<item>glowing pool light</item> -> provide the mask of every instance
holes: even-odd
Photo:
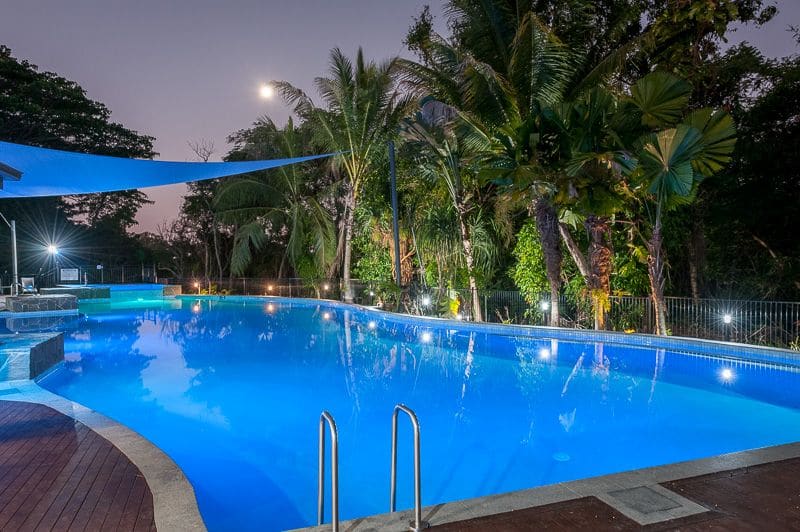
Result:
[[[427,332],[423,332],[420,336],[420,340],[424,343],[428,343],[431,342],[433,337],[431,333],[426,331]]]
[[[378,324],[374,321],[369,321],[367,327],[372,330],[376,329],[377,325]]]
[[[735,378],[735,374],[731,368],[723,368],[720,372],[720,377],[723,382],[730,382]]]

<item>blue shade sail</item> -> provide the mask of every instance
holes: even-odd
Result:
[[[108,192],[198,181],[236,175],[279,167],[331,156],[327,154],[287,159],[234,162],[177,162],[122,158],[56,150],[4,142],[0,142],[0,163],[23,173],[20,180],[1,179],[0,198],[54,196]]]

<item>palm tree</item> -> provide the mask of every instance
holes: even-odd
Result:
[[[647,251],[647,263],[651,295],[656,317],[655,329],[658,334],[667,335],[663,243],[663,214],[677,205],[691,203],[694,199],[699,185],[704,179],[721,171],[730,160],[734,148],[736,131],[732,118],[725,112],[704,108],[687,113],[691,88],[687,82],[666,73],[654,72],[639,80],[632,89],[630,97],[624,98],[619,111],[626,122],[618,124],[619,137],[626,148],[619,151],[616,160],[626,178],[625,188],[630,192],[630,197],[641,205],[647,214],[645,231],[642,232]]]
[[[359,49],[354,63],[336,48],[331,51],[329,76],[315,78],[315,85],[324,103],[324,108],[316,107],[309,96],[286,81],[275,82],[276,87],[298,115],[306,120],[314,130],[316,139],[328,150],[337,153],[334,159],[335,167],[342,172],[345,182],[343,253],[343,278],[345,300],[353,300],[350,280],[354,216],[366,179],[376,171],[376,161],[402,118],[407,115],[413,103],[413,98],[399,91],[394,74],[396,58],[380,64],[365,61],[363,51]]]
[[[330,212],[324,208],[314,193],[315,164],[287,165],[274,170],[232,178],[223,183],[215,200],[215,208],[223,221],[237,225],[230,268],[234,274],[240,274],[252,263],[253,251],[263,248],[271,238],[283,240],[285,250],[278,276],[282,275],[283,265],[286,260],[297,275],[301,272],[300,263],[311,254],[313,259],[315,277],[323,276],[335,256],[335,234]],[[309,139],[307,132],[295,126],[291,117],[283,129],[279,129],[268,117],[258,120],[253,129],[240,132],[232,138],[237,144],[231,155],[237,159],[274,157],[289,158],[297,157],[308,151]]]
[[[473,131],[466,135],[457,135],[457,128],[471,128],[472,124],[464,120],[460,120],[456,111],[437,101],[429,100],[412,119],[404,121],[402,132],[404,137],[416,154],[414,162],[422,177],[431,183],[444,185],[456,218],[462,250],[466,264],[473,318],[476,321],[482,321],[482,314],[476,274],[476,261],[471,230],[471,218],[476,210],[477,204],[474,192],[477,185],[475,166],[471,160],[482,154],[470,152],[458,138],[468,136],[482,136],[481,132]]]
[[[596,329],[605,329],[610,302],[613,253],[611,246],[611,225],[615,215],[624,208],[625,200],[619,188],[622,178],[620,165],[615,162],[616,151],[622,149],[614,125],[622,119],[617,113],[617,97],[607,89],[597,87],[574,101],[558,105],[546,111],[548,119],[559,133],[561,158],[564,166],[559,201],[562,207],[559,228],[562,239],[586,284],[592,304]],[[571,235],[570,228],[575,228],[582,224],[588,236],[588,250],[582,251]]]
[[[554,179],[556,174],[548,166],[551,149],[542,114],[543,107],[559,102],[574,70],[574,55],[542,24],[533,12],[513,13],[505,8],[489,9],[489,1],[476,13],[460,13],[462,23],[475,15],[473,30],[483,36],[474,37],[475,43],[461,42],[462,50],[433,34],[426,48],[426,65],[403,60],[401,65],[410,85],[419,92],[423,88],[435,97],[455,107],[464,122],[473,126],[466,129],[465,148],[476,152],[490,149],[495,155],[485,159],[483,175],[505,182],[513,189],[529,195],[529,209],[535,219],[541,238],[550,290],[550,324],[559,324],[559,297],[561,282],[561,254],[557,212],[553,202],[556,189]],[[481,12],[486,7],[488,14]]]

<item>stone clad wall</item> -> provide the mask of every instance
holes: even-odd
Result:
[[[19,313],[26,312],[38,312],[68,310],[76,310],[78,307],[78,298],[74,295],[63,294],[65,295],[40,295],[6,296],[6,309],[11,312]]]

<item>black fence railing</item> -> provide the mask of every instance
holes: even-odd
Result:
[[[753,301],[720,299],[697,299],[667,296],[666,305],[668,328],[672,335],[764,345],[800,350],[800,302]],[[411,314],[454,317],[473,321],[473,297],[480,298],[481,320],[489,322],[547,325],[549,316],[548,295],[528,301],[519,291],[454,289],[413,286],[401,290],[378,282],[351,280],[351,295],[354,302],[367,305],[379,305]],[[228,278],[218,281],[160,279],[160,281],[182,284],[184,293],[219,293],[319,298],[345,300],[345,288],[340,280],[269,279],[265,278]],[[654,332],[655,316],[651,298],[635,296],[611,296],[608,317],[608,330],[650,333]],[[561,326],[588,329],[593,327],[593,314],[589,300],[562,295],[559,304]]]
[[[415,285],[401,290],[387,283],[351,279],[350,298],[341,279],[255,278],[240,277],[217,279],[159,277],[154,266],[139,265],[120,267],[76,267],[78,280],[59,281],[51,271],[36,278],[39,287],[55,284],[144,283],[180,284],[184,294],[220,294],[265,295],[342,300],[348,299],[363,305],[380,305],[388,309],[418,315],[445,316],[474,321],[473,303],[475,297],[480,299],[481,320],[491,322],[543,325],[549,322],[548,295],[528,300],[519,291],[434,288]],[[764,345],[800,350],[800,302],[790,302],[666,297],[667,327],[672,335]],[[611,296],[607,323],[609,330],[652,333],[655,325],[653,305],[649,297],[625,296]],[[592,306],[584,298],[562,295],[559,302],[561,327],[593,328]],[[4,285],[10,284],[10,275],[1,276]]]

